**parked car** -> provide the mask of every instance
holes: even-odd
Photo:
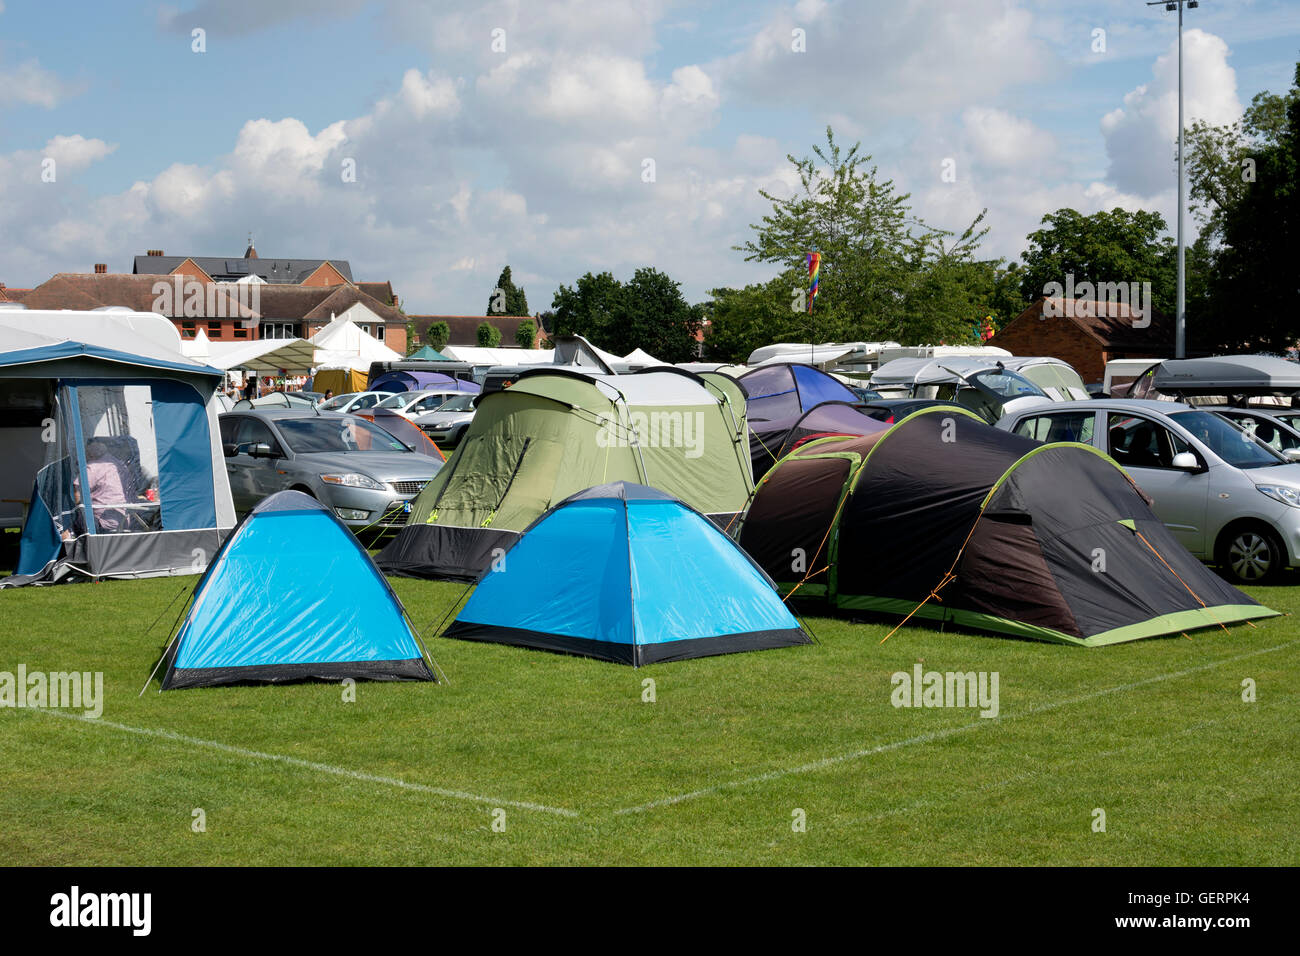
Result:
[[[859,402],[866,403],[877,401],[883,398],[881,394],[872,390],[851,384],[847,386],[857,397]]]
[[[928,399],[960,405],[969,409],[991,423],[998,421],[1006,411],[1025,405],[1034,405],[1038,399],[1061,397],[1050,395],[1042,388],[998,359],[959,357],[949,358],[897,358],[883,364],[872,374],[871,388],[888,398]],[[1054,363],[1073,374],[1073,369],[1054,359],[1016,359],[1008,357],[1008,361],[1031,363]],[[1052,381],[1064,380],[1061,373],[1050,367],[1044,367]]]
[[[451,399],[466,393],[458,391],[439,389],[429,389],[427,390],[411,391],[393,394],[379,402],[373,407],[391,410],[412,420],[420,415],[436,410]]]
[[[1152,510],[1190,552],[1202,560],[1217,563],[1234,582],[1247,584],[1276,579],[1287,566],[1300,566],[1300,466],[1219,414],[1179,403],[1152,400],[1096,399],[1064,403],[1043,403],[1007,413],[997,426],[1042,441],[1080,441],[1106,452],[1127,470],[1136,483],[1153,499]]]
[[[1289,423],[1281,417],[1260,409],[1210,406],[1197,406],[1203,410],[1215,412],[1252,434],[1257,439],[1293,461],[1300,461],[1300,432],[1294,422]]]
[[[308,409],[238,410],[218,416],[231,491],[237,513],[245,513],[266,496],[288,488],[304,492],[327,504],[345,524],[353,528],[396,529],[405,524],[412,500],[443,465],[439,460],[412,451],[406,444],[375,424],[353,416]]]
[[[914,412],[924,408],[939,405],[948,405],[952,403],[926,399],[918,399],[903,398],[899,399],[878,399],[861,404],[858,409],[872,418],[890,424],[902,420]]]
[[[414,421],[435,443],[442,447],[454,447],[460,443],[471,424],[475,413],[475,400],[478,396],[470,394],[461,394],[451,399],[435,411],[416,417]]]
[[[330,411],[344,413],[371,408],[394,394],[389,392],[368,391],[357,393],[349,393],[333,397],[318,406],[321,411]]]

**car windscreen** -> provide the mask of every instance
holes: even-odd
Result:
[[[278,419],[276,424],[291,450],[296,454],[314,453],[411,451],[406,445],[385,430],[363,419],[352,417],[321,417]]]
[[[347,393],[345,394],[336,396],[323,403],[319,408],[326,411],[338,409],[353,399],[359,393]]]
[[[475,396],[471,394],[465,394],[451,399],[439,407],[437,411],[441,412],[456,411],[465,411],[473,408],[473,400]]]
[[[397,393],[386,398],[380,401],[376,407],[381,408],[401,409],[407,404],[415,400],[417,396],[411,393]]]
[[[1203,411],[1186,411],[1171,414],[1170,417],[1229,464],[1239,468],[1254,468],[1287,463],[1287,459],[1219,415]]]

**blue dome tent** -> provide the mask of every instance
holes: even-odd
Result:
[[[353,536],[323,504],[299,491],[283,491],[265,498],[238,525],[196,587],[188,613],[164,656],[163,690],[235,683],[280,683],[315,679],[436,680],[398,598]],[[321,583],[347,581],[346,588]]]
[[[711,521],[674,498],[652,488],[621,481],[575,493],[541,516],[481,574],[477,589],[444,636],[563,652],[637,666],[658,662],[810,643],[808,636],[782,602],[768,576]]]

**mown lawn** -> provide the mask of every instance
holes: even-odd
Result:
[[[0,709],[0,859],[9,864],[880,864],[1293,865],[1300,861],[1300,630],[1295,617],[1105,648],[1081,649],[911,626],[880,645],[888,625],[811,617],[818,645],[631,669],[577,658],[441,639],[429,643],[451,684],[359,684],[352,704],[334,684],[227,688],[138,694],[192,578],[76,585],[0,592],[0,671],[103,671],[106,702],[99,722],[28,710]],[[920,661],[927,670],[999,672],[1000,715],[982,720],[974,709],[895,709],[889,676]],[[464,587],[398,579],[394,586],[421,626],[440,620]],[[1254,596],[1282,612],[1300,612],[1300,586],[1256,589]],[[1242,702],[1242,681],[1255,680],[1257,702]],[[204,811],[207,832],[192,832],[193,810]],[[655,681],[655,703],[642,702],[645,679]],[[1106,832],[1093,832],[1096,809],[1105,811]],[[147,634],[148,627],[175,597],[177,605]],[[497,808],[504,810],[504,831],[492,827]],[[791,827],[801,809],[807,831]]]

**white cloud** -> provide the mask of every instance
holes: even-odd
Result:
[[[989,166],[1000,168],[1032,165],[1041,162],[1055,153],[1057,148],[1055,138],[1032,122],[999,109],[984,107],[970,107],[962,113],[963,132],[976,158]]]
[[[55,74],[45,69],[33,58],[10,68],[0,68],[0,107],[31,105],[52,109],[68,96],[76,93],[78,88],[66,83]]]
[[[443,116],[451,116],[458,112],[460,105],[455,82],[448,77],[436,77],[432,74],[421,74],[417,69],[408,69],[403,77],[399,98],[415,117],[422,118],[432,115]]]
[[[902,115],[960,107],[1042,74],[1053,59],[1034,30],[1031,13],[1005,0],[971,0],[944,4],[939,14],[935,4],[921,0],[892,0],[876,3],[839,0],[816,2],[805,0],[792,9],[776,11],[742,51],[718,62],[723,93],[749,102],[776,103],[861,116],[875,114]],[[794,52],[792,33],[797,28],[806,32],[806,52]]]
[[[1123,105],[1106,114],[1100,122],[1110,162],[1109,178],[1119,189],[1148,196],[1164,189],[1174,176],[1177,132],[1178,61],[1175,41],[1153,66],[1153,79],[1125,95]],[[1183,38],[1184,103],[1185,125],[1200,119],[1215,125],[1233,122],[1242,115],[1234,69],[1228,65],[1228,46],[1221,38],[1197,29],[1185,30]]]

